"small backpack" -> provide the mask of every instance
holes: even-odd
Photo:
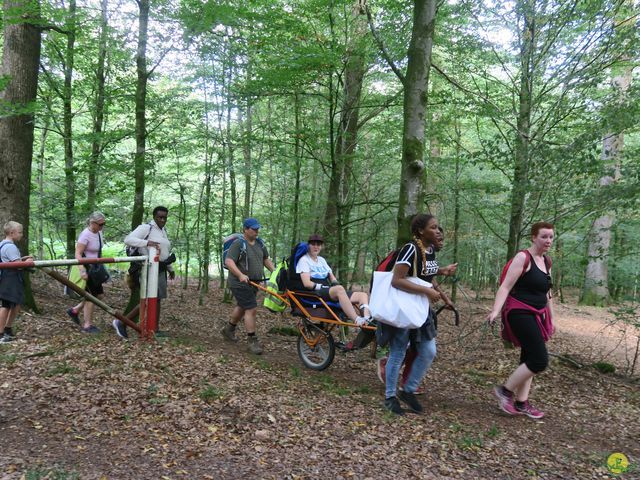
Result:
[[[531,262],[532,257],[530,251],[526,249],[516,253],[525,252],[525,261],[521,272],[519,277],[522,277],[525,273]],[[505,278],[508,270],[512,262],[515,257],[515,254],[504,266],[502,270],[501,274],[499,278],[498,286],[502,285]],[[545,255],[543,256],[548,273],[550,271],[552,264],[551,257]]]
[[[306,289],[303,284],[301,279],[300,274],[296,273],[297,262],[309,251],[309,244],[306,242],[300,242],[292,248],[290,256],[287,260],[288,268],[287,266],[286,283],[286,287],[291,290],[298,291],[305,291]]]
[[[241,242],[240,249],[240,253],[238,259],[239,263],[244,257],[245,268],[248,272],[248,270],[247,242],[242,233],[233,233],[223,239],[223,246],[222,257],[223,269],[229,270],[225,263],[229,250],[234,243],[238,240]],[[265,245],[262,239],[258,237],[256,240],[262,249]]]
[[[287,275],[288,263],[287,259],[283,259],[280,263],[277,264],[275,269],[271,274],[266,284],[267,291],[276,293],[282,297],[287,284]],[[279,313],[285,310],[287,305],[285,302],[276,296],[267,294],[264,299],[264,306],[275,313]]]
[[[395,266],[399,252],[401,251],[401,247],[392,251],[374,268],[374,272],[378,271],[387,272],[392,271]],[[414,257],[414,264],[412,274],[411,276],[416,276],[416,272],[415,270],[417,267],[417,246],[416,251]],[[370,292],[373,288],[373,271],[370,282]]]
[[[125,252],[126,251],[126,256],[137,256],[141,255],[140,250],[139,252],[139,247],[126,246]],[[144,238],[144,240],[148,240],[149,237],[153,227],[150,222],[149,225],[149,230],[147,234]],[[140,263],[138,262],[133,262],[136,263]]]

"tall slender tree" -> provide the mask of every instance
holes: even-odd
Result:
[[[41,44],[40,5],[37,0],[5,0],[3,4],[4,36],[2,58],[0,69],[0,82],[6,83],[0,93],[0,224],[12,219],[24,225],[24,238],[19,246],[22,252],[28,251],[31,172],[33,152],[35,103],[37,91]],[[26,303],[35,308],[35,302],[28,288]]]
[[[149,14],[150,9],[149,0],[136,0],[139,8],[138,41],[136,61],[137,78],[135,98],[135,131],[136,149],[134,157],[134,170],[135,188],[131,227],[133,229],[142,223],[144,214],[145,176],[146,145],[147,135],[146,103],[147,97],[147,88],[149,73],[147,69],[147,49]]]
[[[106,97],[105,89],[106,77],[106,64],[108,29],[108,0],[101,0],[101,13],[100,30],[98,48],[98,56],[95,75],[96,79],[95,107],[93,121],[93,134],[91,144],[91,153],[88,168],[87,210],[90,212],[95,210],[96,204],[97,180],[98,173],[103,144],[102,137],[104,125],[104,117]]]
[[[402,157],[400,193],[399,197],[397,246],[404,243],[411,237],[410,226],[411,219],[422,210],[424,205],[425,187],[425,162],[424,158],[425,140],[425,120],[428,92],[429,75],[431,66],[431,56],[436,17],[436,0],[414,0],[412,34],[408,52],[406,76],[401,79],[404,85]]]

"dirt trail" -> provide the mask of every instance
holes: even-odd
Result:
[[[95,337],[83,336],[63,313],[68,303],[46,284],[36,282],[37,297],[44,313],[19,321],[19,342],[0,348],[0,439],[0,478],[66,478],[113,479],[204,478],[227,479],[406,478],[553,479],[614,478],[605,465],[608,455],[618,451],[628,456],[634,470],[615,478],[640,478],[640,388],[637,383],[616,375],[604,375],[589,367],[577,369],[554,358],[548,370],[536,379],[531,399],[548,414],[542,421],[502,416],[491,397],[491,387],[505,378],[517,362],[518,352],[503,349],[498,338],[482,325],[487,304],[461,300],[462,325],[456,329],[444,315],[440,324],[438,357],[426,380],[425,415],[394,418],[382,411],[383,386],[376,377],[374,360],[364,351],[337,354],[332,366],[324,372],[305,370],[297,356],[295,337],[267,333],[273,326],[292,325],[292,320],[260,311],[260,333],[267,351],[260,357],[248,355],[244,337],[237,346],[223,342],[219,331],[232,306],[220,303],[219,292],[213,289],[204,306],[198,306],[196,289],[172,290],[172,297],[162,304],[163,326],[171,335],[153,344],[120,341],[109,327],[109,318],[101,314],[97,323],[105,332]],[[558,306],[557,332],[548,347],[560,356],[571,356],[585,365],[604,359],[622,369],[628,362],[620,349],[603,357],[620,340],[618,331],[604,328],[605,310],[569,306]],[[112,304],[125,304],[127,292],[122,285],[107,288],[107,300]]]

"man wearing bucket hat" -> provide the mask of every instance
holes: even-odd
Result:
[[[222,334],[225,339],[232,342],[237,342],[236,329],[238,323],[244,318],[244,323],[247,334],[248,348],[251,353],[258,355],[262,353],[263,349],[256,335],[256,317],[257,301],[256,297],[257,289],[248,282],[252,281],[258,283],[263,280],[265,267],[270,271],[275,270],[264,242],[258,236],[259,230],[262,226],[256,218],[248,218],[243,221],[243,235],[231,244],[225,260],[225,265],[229,271],[228,285],[237,303],[232,313],[229,321],[222,330]]]

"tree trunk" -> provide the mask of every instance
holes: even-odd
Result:
[[[246,117],[244,122],[240,122],[240,126],[244,124],[243,156],[244,158],[244,181],[245,185],[244,198],[244,217],[246,218],[250,216],[252,211],[251,204],[252,182],[252,127],[252,99],[248,96],[246,100]],[[250,68],[248,68],[247,76],[250,78]]]
[[[460,163],[461,155],[461,132],[459,122],[456,121],[454,125],[456,137],[455,164],[455,173],[453,194],[454,198],[454,209],[453,232],[453,255],[452,262],[457,264],[459,253],[459,242],[460,220],[460,185],[461,167]],[[451,300],[455,303],[457,296],[457,282],[453,282],[451,293]],[[445,239],[447,235],[447,232],[445,232]]]
[[[293,208],[292,231],[292,248],[299,238],[299,220],[301,168],[302,164],[301,151],[301,141],[300,104],[300,97],[296,91],[294,98],[295,136],[294,143],[295,171]]]
[[[323,232],[328,236],[332,237],[334,248],[330,249],[335,255],[334,274],[339,278],[347,266],[348,236],[348,230],[344,227],[348,221],[353,200],[351,181],[354,154],[356,150],[358,138],[358,125],[362,87],[365,71],[364,49],[362,44],[367,34],[366,0],[356,0],[352,8],[352,17],[350,39],[345,63],[344,84],[339,127],[335,144],[324,221]],[[333,125],[333,115],[330,120]]]
[[[614,221],[614,212],[608,212],[595,219],[590,232],[587,253],[588,263],[586,268],[584,285],[580,301],[582,305],[595,305],[602,306],[607,305],[610,301],[608,270],[609,249],[611,244],[612,228]],[[601,157],[606,171],[599,183],[601,191],[605,191],[620,178],[620,169],[619,158],[624,146],[624,133],[608,133],[603,139],[603,148]],[[613,78],[613,85],[623,100],[630,87],[632,68],[626,68],[624,72]]]
[[[535,0],[519,0],[517,7],[523,26],[521,34],[520,55],[520,73],[519,96],[513,182],[511,197],[509,232],[507,248],[507,259],[512,258],[519,248],[528,185],[529,167],[529,155],[531,120],[531,110],[533,90],[533,76],[536,35],[535,12]]]
[[[28,252],[30,190],[34,135],[34,116],[40,58],[41,38],[39,1],[17,0],[4,0],[3,4],[4,36],[0,77],[7,77],[9,80],[4,90],[0,91],[0,226],[11,219],[22,224],[24,229],[24,236],[18,246],[23,254]],[[27,275],[26,306],[36,309]]]
[[[36,182],[38,189],[38,196],[37,203],[38,207],[36,215],[37,220],[36,227],[36,255],[38,259],[44,259],[44,224],[45,212],[44,189],[45,165],[45,160],[46,142],[49,130],[50,117],[45,114],[44,119],[45,123],[42,128],[40,140],[40,147],[38,157],[38,168]]]
[[[93,134],[90,159],[88,169],[87,211],[91,212],[95,210],[96,206],[97,179],[102,148],[102,135],[104,123],[105,91],[105,70],[107,47],[108,21],[108,0],[101,0],[101,16],[100,33],[98,49],[98,60],[96,70],[96,85],[95,106],[93,126]]]
[[[399,201],[397,246],[400,246],[411,238],[410,223],[412,218],[422,210],[424,205],[424,187],[425,173],[424,158],[425,136],[425,117],[428,93],[428,87],[436,10],[436,0],[414,0],[412,35],[408,52],[408,61],[406,77],[404,81],[403,132],[401,178]]]
[[[73,121],[72,102],[72,82],[74,66],[75,48],[76,0],[70,0],[66,26],[67,43],[66,47],[64,71],[63,110],[64,151],[65,163],[65,183],[66,189],[65,200],[66,244],[67,258],[73,258],[75,250],[76,236],[76,227],[75,200],[76,194],[74,165],[72,125]]]
[[[198,304],[203,306],[205,297],[209,290],[209,268],[211,260],[211,193],[213,154],[209,144],[209,122],[208,107],[205,110],[205,143],[204,148],[205,152],[205,183],[204,206],[204,231],[202,273],[202,280],[199,296]],[[203,90],[205,107],[208,103],[208,95],[207,86],[205,80]]]
[[[135,99],[135,109],[136,123],[135,127],[136,149],[134,160],[135,191],[131,226],[132,230],[142,223],[144,214],[145,174],[146,140],[147,135],[146,126],[146,97],[148,77],[147,66],[147,49],[149,10],[149,0],[136,0],[139,8],[139,22],[136,64],[137,68],[137,79]]]

